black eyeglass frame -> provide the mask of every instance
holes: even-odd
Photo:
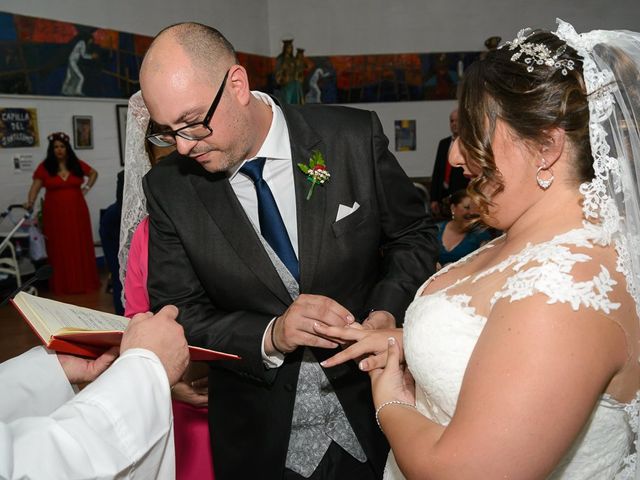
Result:
[[[230,68],[226,73],[216,94],[210,107],[202,121],[189,124],[175,130],[163,130],[165,131],[151,133],[146,135],[145,138],[154,144],[161,147],[172,146],[177,143],[176,136],[178,136],[189,141],[197,141],[202,140],[212,134],[213,131],[209,124],[221,100],[230,70]],[[199,126],[201,125],[209,131],[206,135],[196,137],[183,133],[183,130]],[[171,135],[174,141],[170,143],[158,137],[162,136],[166,136]]]

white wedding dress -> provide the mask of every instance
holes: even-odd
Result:
[[[574,309],[593,308],[607,314],[617,309],[620,304],[612,301],[619,289],[625,289],[625,280],[614,281],[605,265],[595,265],[596,273],[590,281],[576,281],[571,272],[576,263],[586,264],[593,261],[588,251],[603,240],[601,227],[591,225],[555,237],[550,241],[535,245],[529,245],[518,254],[483,272],[462,278],[442,291],[421,296],[422,291],[433,279],[467,262],[481,251],[493,247],[491,243],[457,263],[446,267],[424,284],[406,313],[404,328],[404,346],[405,358],[416,384],[416,405],[419,412],[438,424],[447,426],[454,414],[464,374],[471,355],[487,320],[485,316],[476,313],[481,309],[465,291],[479,291],[483,282],[497,286],[484,295],[491,300],[482,310],[490,312],[492,306],[502,298],[514,301],[539,293],[549,296],[549,303],[569,303]],[[558,479],[612,479],[631,478],[635,467],[635,453],[631,453],[638,423],[639,395],[630,403],[621,403],[606,394],[600,398],[587,425],[549,478]],[[385,470],[385,479],[392,480],[404,479],[391,452]]]

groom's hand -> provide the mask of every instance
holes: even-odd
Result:
[[[265,335],[265,352],[270,355],[276,352],[287,353],[294,351],[298,346],[309,346],[332,349],[337,347],[338,343],[323,337],[314,330],[314,324],[319,324],[329,326],[343,327],[354,322],[355,318],[349,311],[333,299],[318,295],[303,294],[299,296],[285,312],[273,322],[271,335]]]

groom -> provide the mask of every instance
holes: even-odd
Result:
[[[389,448],[375,424],[368,377],[353,363],[325,370],[318,363],[334,354],[338,344],[315,333],[314,324],[345,325],[364,319],[370,327],[402,323],[404,312],[420,284],[433,273],[437,249],[434,226],[424,212],[419,196],[389,150],[378,117],[371,112],[337,107],[280,105],[266,94],[250,91],[246,70],[238,65],[232,45],[215,29],[188,22],[164,29],[154,40],[144,59],[140,76],[142,93],[152,119],[151,142],[176,145],[177,152],[150,171],[144,182],[150,216],[149,273],[148,287],[153,310],[171,302],[180,308],[180,319],[191,344],[239,354],[243,360],[211,362],[209,381],[209,410],[215,473],[218,480],[246,478],[278,479],[380,478]],[[315,171],[317,182],[313,183],[297,164],[311,165],[311,157],[326,164]]]

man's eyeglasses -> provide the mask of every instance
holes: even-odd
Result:
[[[203,120],[200,122],[189,124],[176,130],[168,130],[147,134],[146,138],[155,145],[162,147],[166,147],[176,145],[176,136],[191,141],[199,141],[211,135],[212,130],[209,124],[221,99],[229,72],[229,69],[225,75],[214,99],[210,107]]]

